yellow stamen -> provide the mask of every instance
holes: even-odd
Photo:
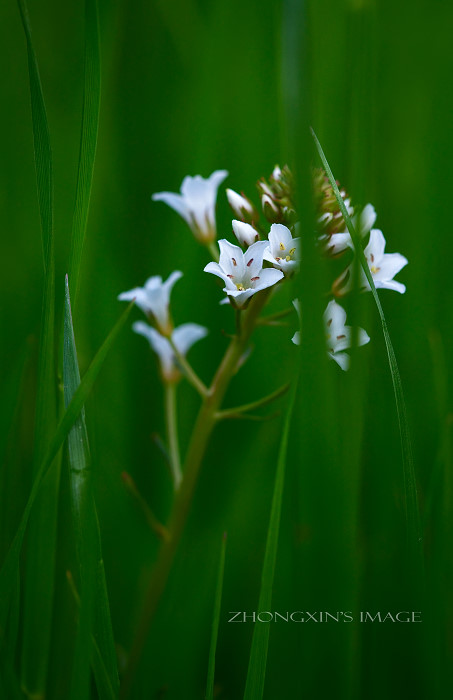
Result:
[[[279,246],[281,251],[284,251],[285,249],[285,247],[283,243],[281,242],[280,241],[280,246]]]

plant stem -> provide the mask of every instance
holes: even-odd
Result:
[[[251,411],[264,406],[276,400],[289,390],[291,384],[287,383],[275,391],[268,395],[251,403],[236,407],[227,409],[217,412],[216,419],[219,420],[238,417],[238,414],[240,414]]]
[[[173,382],[165,382],[165,410],[168,445],[170,460],[170,466],[175,492],[179,489],[182,479],[182,475],[180,463],[177,423],[176,394],[176,384]]]
[[[140,620],[123,677],[120,696],[124,700],[129,697],[134,679],[155,611],[166,584],[185,525],[203,458],[211,433],[217,421],[216,417],[230,382],[236,371],[241,357],[245,350],[258,318],[272,291],[271,287],[253,298],[247,310],[243,312],[241,331],[240,335],[234,336],[229,345],[200,408],[195,424],[186,457],[183,478],[179,489],[176,493],[168,525],[169,539],[161,544],[157,560],[150,580],[143,607],[138,619]]]
[[[174,353],[177,361],[185,377],[194,387],[202,397],[206,396],[209,390],[195,372],[183,354],[179,351],[171,337],[168,338],[168,339]]]

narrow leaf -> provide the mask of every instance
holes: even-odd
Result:
[[[297,381],[295,381],[290,396],[284,424],[278,459],[272,503],[262,574],[261,585],[258,607],[258,611],[267,611],[272,609],[272,594],[277,555],[280,521],[284,483],[289,432],[297,388]],[[259,700],[263,697],[268,649],[270,629],[270,624],[255,624],[244,696],[244,700]]]
[[[38,389],[36,411],[33,470],[34,477],[47,450],[56,426],[56,385],[54,345],[55,339],[54,319],[55,291],[53,216],[53,189],[52,156],[47,116],[37,61],[32,41],[30,25],[25,0],[17,0],[27,45],[28,63],[31,100],[33,136],[38,199],[42,233],[42,242],[44,261],[44,284],[38,370]],[[31,694],[44,694],[49,654],[52,618],[59,482],[59,464],[56,463],[41,492],[38,504],[33,515],[33,526],[30,530],[30,536],[24,585],[24,601],[22,647],[22,684]],[[35,575],[39,569],[40,577]]]
[[[418,571],[419,575],[423,576],[423,561],[421,528],[411,441],[401,378],[382,306],[366,259],[363,251],[360,239],[355,230],[340,193],[335,179],[322,148],[313,130],[312,134],[319,154],[331,186],[334,192],[340,209],[354,244],[356,254],[369,283],[378,311],[381,321],[388,357],[394,390],[401,442],[405,490],[405,503],[409,557],[411,562]]]
[[[134,302],[131,302],[119,319],[100,348],[85,374],[71,401],[61,419],[51,444],[35,478],[31,492],[18,529],[0,573],[0,639],[4,632],[6,615],[9,607],[11,593],[16,581],[16,576],[22,544],[30,513],[39,491],[42,481],[54,459],[58,453],[80,413],[90,393],[96,378],[108,353],[131,312]]]
[[[209,657],[206,696],[206,700],[213,700],[214,696],[215,666],[215,662],[218,634],[220,618],[223,585],[225,561],[226,539],[226,533],[224,533],[222,540],[218,572],[214,606]]]
[[[83,407],[68,435],[68,450],[69,454],[71,503],[81,590],[81,598],[79,622],[72,677],[71,696],[74,700],[89,698],[90,692],[90,667],[92,655],[92,629],[110,681],[105,689],[103,685],[104,676],[99,674],[96,678],[100,698],[109,698],[112,686],[119,689],[115,650],[109,608],[101,549],[100,535],[91,477],[90,456],[84,409]],[[65,407],[67,407],[80,385],[80,378],[72,319],[68,280],[66,276],[65,289],[64,339],[63,370]]]
[[[98,15],[97,0],[85,0],[85,63],[83,107],[82,124],[75,205],[73,217],[71,255],[69,273],[72,301],[74,305],[77,293],[79,274],[87,223],[97,142],[100,103],[101,77]]]

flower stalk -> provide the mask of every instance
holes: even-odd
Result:
[[[182,480],[182,474],[180,460],[177,421],[176,386],[175,382],[167,382],[165,385],[165,407],[167,434],[171,473],[175,491],[178,491]]]
[[[154,615],[161,596],[165,588],[186,522],[204,455],[213,429],[217,422],[221,404],[255,327],[259,316],[272,291],[268,287],[253,298],[248,308],[244,311],[240,333],[232,338],[199,410],[184,464],[183,476],[179,488],[176,492],[167,528],[168,538],[161,545],[139,618],[140,621],[122,681],[121,696],[122,700],[129,697],[136,672]]]

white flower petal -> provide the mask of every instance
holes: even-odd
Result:
[[[174,357],[172,348],[167,338],[163,337],[159,332],[147,324],[139,321],[134,323],[132,327],[135,332],[145,337],[149,342],[151,347],[158,356],[160,361],[162,371],[165,375],[171,373],[174,367]]]
[[[397,281],[393,280],[388,280],[384,281],[376,280],[375,283],[375,287],[378,288],[387,289],[399,292],[400,293],[405,293],[406,289],[405,285]]]
[[[337,353],[333,353],[329,352],[328,354],[330,358],[334,360],[344,371],[348,371],[350,363],[350,359],[347,353],[341,352]]]
[[[289,229],[284,224],[272,224],[269,235],[270,246],[272,254],[276,257],[283,257],[288,254],[290,249],[294,247],[292,235]]]
[[[238,241],[241,245],[245,245],[250,246],[257,240],[258,232],[250,224],[236,220],[232,220],[232,225],[233,231]]]
[[[370,238],[369,242],[364,251],[365,256],[372,264],[376,264],[378,266],[384,254],[386,243],[385,239],[381,230],[376,229],[372,229],[370,233]]]
[[[376,284],[376,280],[392,280],[395,275],[406,265],[408,264],[408,260],[402,255],[398,253],[391,254],[385,254],[379,264],[379,269],[373,276]]]
[[[215,205],[218,187],[228,174],[225,170],[214,171],[209,178],[205,179],[199,175],[185,177],[181,186],[181,195],[165,192],[157,193],[152,196],[153,201],[163,201],[171,207],[184,218],[191,228],[195,236],[204,242],[215,240]]]
[[[248,271],[250,278],[252,278],[260,274],[262,269],[264,252],[268,247],[268,241],[255,241],[247,250],[244,255],[244,263]]]
[[[178,194],[169,192],[163,192],[159,193],[152,194],[152,201],[161,201],[169,206],[174,210],[190,225],[191,221],[190,210],[188,204],[182,196]]]
[[[208,330],[206,328],[194,323],[186,323],[174,329],[172,336],[173,341],[182,355],[185,355],[195,342],[203,338],[208,334]]]
[[[367,204],[363,209],[360,216],[360,227],[359,229],[362,236],[366,235],[373,227],[377,217],[376,212],[372,204]]]

